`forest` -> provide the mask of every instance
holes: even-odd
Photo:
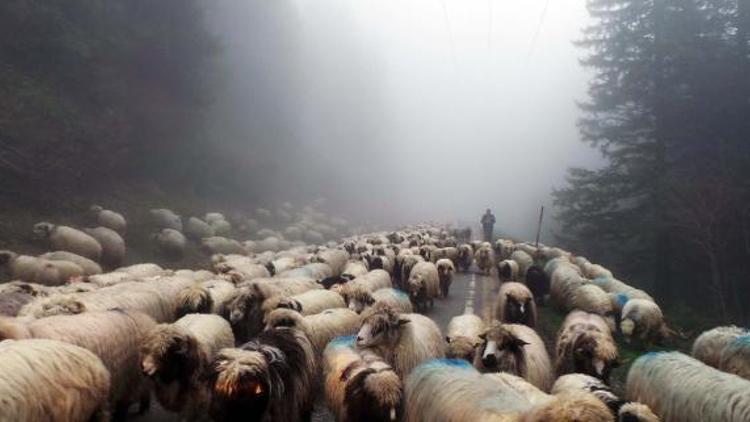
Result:
[[[686,308],[727,321],[750,324],[750,293],[747,276],[750,272],[750,131],[750,0],[587,0],[587,8],[593,20],[576,42],[584,65],[592,73],[587,97],[578,104],[582,115],[578,123],[582,140],[601,152],[605,160],[602,166],[572,168],[554,192],[557,241],[563,246],[602,263],[629,277],[628,281],[653,292],[676,312]],[[8,0],[0,3],[0,180],[0,201],[23,208],[46,209],[64,206],[71,196],[88,197],[125,185],[156,184],[163,194],[199,193],[203,196],[252,200],[275,193],[263,180],[269,175],[297,180],[309,190],[319,187],[309,180],[331,180],[320,172],[337,165],[326,153],[317,163],[283,167],[284,160],[304,160],[318,152],[313,148],[305,149],[304,134],[288,132],[297,116],[279,116],[285,102],[273,102],[255,110],[242,110],[255,131],[248,153],[236,158],[237,146],[210,133],[215,93],[226,76],[220,60],[225,48],[206,27],[214,3],[197,0]],[[264,47],[275,51],[294,70],[304,66],[290,58],[301,38],[295,30],[286,30],[287,38],[274,37],[293,9],[284,1],[272,6],[252,2],[258,18],[250,22],[252,51],[265,62]],[[301,88],[303,71],[275,73],[275,68],[257,67],[258,75],[245,75],[257,91],[275,87],[267,97]],[[362,148],[373,155],[378,151],[369,138],[377,124],[366,121],[370,115],[343,104],[347,119],[357,122],[358,129],[346,134],[352,143],[339,156],[355,154]],[[365,193],[383,186],[363,172],[346,180],[353,186],[366,184]],[[364,61],[354,64],[363,73],[376,72]],[[347,86],[359,88],[368,85],[356,79]],[[365,170],[374,172],[377,166],[366,159]],[[317,136],[341,135],[333,130]],[[356,47],[349,56],[357,61]],[[391,150],[384,157],[399,156]]]
[[[589,0],[587,4],[595,23],[587,28],[577,45],[587,53],[582,62],[593,71],[588,98],[580,106],[584,113],[579,123],[582,139],[601,151],[607,162],[602,168],[572,168],[565,184],[554,192],[560,220],[559,240],[571,249],[596,258],[632,277],[636,284],[655,291],[659,299],[672,306],[688,305],[699,313],[746,324],[750,321],[748,278],[750,271],[750,66],[750,1],[684,1],[680,0],[646,1]]]

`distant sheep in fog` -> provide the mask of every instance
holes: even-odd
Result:
[[[98,262],[102,255],[102,247],[98,241],[93,237],[79,230],[66,226],[55,225],[47,222],[43,222],[35,225],[33,229],[34,235],[41,239],[47,239],[52,249],[71,252],[80,255]]]
[[[172,211],[164,208],[158,209],[151,209],[150,214],[154,223],[158,229],[169,228],[182,232],[183,228],[181,217]]]
[[[117,232],[121,235],[125,234],[127,227],[126,219],[120,214],[114,211],[105,209],[98,205],[92,205],[90,210],[95,217],[97,223],[101,226],[106,227]]]

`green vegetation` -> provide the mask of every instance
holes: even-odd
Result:
[[[555,193],[561,227],[559,237],[560,245],[605,265],[632,284],[654,293],[663,307],[685,306],[725,322],[750,324],[750,290],[744,287],[750,267],[750,149],[746,140],[750,139],[750,6],[749,0],[686,1],[682,0],[588,0],[588,8],[595,21],[585,32],[579,44],[588,54],[583,62],[595,73],[589,85],[589,99],[581,106],[584,116],[579,123],[584,140],[600,150],[608,162],[600,169],[571,168],[566,185]]]

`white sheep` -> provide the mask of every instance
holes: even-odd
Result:
[[[292,309],[275,309],[266,316],[266,329],[286,327],[298,329],[304,333],[312,344],[317,356],[321,355],[323,350],[330,341],[337,337],[352,335],[356,333],[360,325],[360,316],[351,310],[343,308],[325,310],[320,313],[304,316]]]
[[[721,326],[704,332],[696,338],[693,344],[691,354],[693,357],[713,367],[718,368],[721,360],[721,355],[722,351],[727,345],[738,337],[750,334],[747,329],[734,326]]]
[[[92,260],[70,252],[64,251],[55,251],[53,252],[49,252],[39,256],[39,258],[54,261],[67,261],[72,262],[80,266],[84,270],[84,274],[88,276],[102,273],[102,269],[99,264]]]
[[[450,287],[452,283],[455,270],[454,262],[447,258],[443,258],[436,261],[436,266],[438,271],[439,283],[440,290],[442,298],[447,298],[448,296]]]
[[[246,253],[244,246],[238,241],[219,236],[205,237],[201,241],[201,248],[210,255],[217,254],[242,254]]]
[[[210,225],[204,221],[196,217],[190,217],[187,221],[185,225],[185,235],[191,239],[198,240],[211,237],[215,235],[214,229]]]
[[[449,323],[447,328],[446,335],[447,349],[446,354],[447,358],[463,359],[469,362],[473,362],[476,349],[483,341],[480,337],[484,332],[484,324],[482,320],[479,316],[472,314],[464,314],[452,318]]]
[[[414,367],[427,360],[445,357],[445,344],[440,329],[430,318],[417,314],[400,314],[387,305],[383,304],[377,304],[364,313],[361,327],[357,335],[356,344],[358,349],[371,351],[380,356],[393,367],[402,379],[408,375]]]
[[[89,235],[79,230],[66,226],[55,225],[47,222],[43,222],[35,225],[33,229],[35,236],[44,239],[48,239],[50,245],[52,249],[66,251],[74,253],[96,261],[100,260],[102,253],[102,247],[96,239]]]
[[[96,222],[101,226],[106,227],[117,232],[122,235],[125,234],[127,227],[127,223],[125,218],[121,214],[111,210],[105,209],[98,205],[92,205],[90,210],[96,218]]]
[[[110,374],[96,355],[83,348],[59,341],[36,339],[34,340],[6,341],[0,343],[0,392],[2,399],[2,413],[0,417],[3,421],[83,421],[94,420],[105,421],[109,419],[107,402],[110,388]]]
[[[164,208],[158,209],[151,209],[150,214],[155,225],[157,229],[170,228],[182,232],[183,228],[181,217],[172,211]]]
[[[476,250],[474,258],[476,263],[480,270],[488,274],[489,274],[495,261],[494,252],[490,246],[485,245],[480,247]]]
[[[671,330],[667,327],[661,310],[658,305],[648,299],[629,299],[622,309],[620,327],[622,333],[627,342],[636,339],[644,343],[655,343],[670,335]]]
[[[529,422],[571,421],[582,422],[601,422],[614,421],[608,408],[592,395],[584,393],[556,396],[548,395],[521,379],[508,374],[481,374],[463,360],[440,359],[431,361],[417,367],[405,381],[405,422],[437,421],[444,422],[462,421]]]
[[[22,318],[0,318],[0,340],[7,339],[19,340],[23,339],[40,338],[62,341],[82,347],[92,352],[101,359],[111,375],[111,393],[110,400],[115,416],[120,417],[126,414],[131,403],[140,401],[140,412],[147,411],[149,391],[145,378],[140,375],[138,358],[140,342],[148,331],[155,326],[154,320],[142,313],[119,310],[98,312],[86,312],[76,315],[59,315],[30,321]]]
[[[187,246],[187,238],[180,232],[174,229],[166,228],[154,234],[152,237],[157,247],[158,251],[167,257],[175,259],[179,259],[183,257]]]
[[[695,422],[713,421],[742,422],[750,420],[750,381],[718,370],[679,352],[652,352],[639,357],[631,367],[628,373],[626,385],[626,398],[646,404],[666,421]]]
[[[439,297],[440,293],[439,276],[437,268],[432,262],[425,261],[415,264],[410,273],[406,284],[406,288],[416,310],[426,310],[428,306],[431,307],[434,305],[434,299]]]
[[[328,309],[339,308],[347,308],[346,303],[343,297],[338,293],[333,291],[321,289],[307,291],[293,296],[277,296],[266,300],[262,307],[268,312],[278,308],[285,308],[294,310],[304,315],[311,315],[316,314]]]
[[[597,377],[607,382],[612,369],[619,365],[617,346],[613,338],[608,324],[600,315],[574,310],[565,318],[557,336],[555,351],[556,356],[555,363],[555,371],[558,376],[570,373],[583,373]]]
[[[95,228],[85,228],[84,232],[95,239],[100,244],[102,249],[101,258],[101,262],[105,265],[111,267],[117,267],[123,264],[125,260],[127,251],[124,239],[114,230],[104,227],[97,227]]]

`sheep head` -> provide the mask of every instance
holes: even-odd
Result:
[[[56,226],[48,222],[41,222],[34,225],[32,230],[35,238],[40,239],[45,239],[49,237]]]
[[[267,330],[275,328],[295,328],[301,330],[304,323],[303,317],[297,312],[293,310],[284,308],[279,308],[270,312],[266,317],[266,325],[265,329]]]
[[[0,266],[4,266],[8,265],[17,258],[18,254],[9,250],[1,250],[0,253]]]
[[[386,346],[395,344],[399,340],[401,327],[410,322],[407,318],[401,317],[398,312],[388,305],[383,303],[377,303],[366,311],[363,317],[363,321],[357,336],[356,345],[361,348],[380,346]]]
[[[391,368],[387,366],[380,368],[370,367],[357,373],[347,381],[345,391],[345,400],[347,411],[347,420],[358,421],[397,421],[401,419],[402,410],[403,392],[401,380]]]
[[[170,382],[198,375],[203,372],[202,365],[206,358],[201,353],[196,339],[185,330],[173,324],[160,324],[153,328],[145,338],[141,346],[141,366],[143,374],[151,378],[156,378],[163,382]]]
[[[199,286],[192,286],[182,290],[177,296],[176,317],[178,318],[191,313],[210,313],[214,303],[209,291],[205,287]]]
[[[213,417],[218,420],[254,419],[258,419],[265,413],[271,399],[279,395],[277,390],[283,387],[280,379],[273,379],[269,366],[285,359],[278,349],[264,345],[257,345],[250,350],[245,350],[249,343],[241,349],[234,348],[221,350],[217,355],[208,373],[208,378],[213,395],[211,412]]]
[[[356,288],[346,289],[346,295],[344,296],[348,302],[349,309],[359,314],[363,312],[366,307],[374,305],[375,301],[370,292],[365,289],[361,287],[354,287]]]
[[[524,376],[526,371],[524,346],[530,344],[518,337],[506,326],[497,321],[493,321],[487,329],[480,336],[484,343],[477,350],[478,355],[481,359],[482,364],[485,368],[500,372],[506,372],[520,376]]]

